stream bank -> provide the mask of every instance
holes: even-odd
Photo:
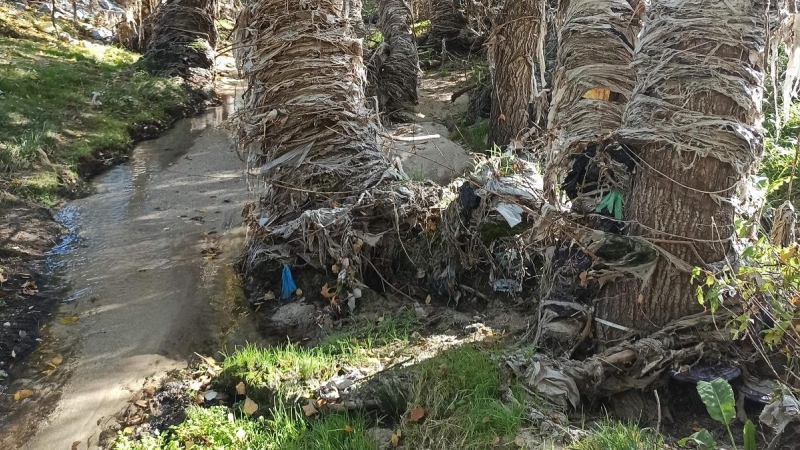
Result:
[[[245,240],[240,226],[240,209],[249,194],[241,162],[231,148],[228,132],[221,127],[233,110],[234,96],[229,94],[221,105],[200,116],[179,121],[163,137],[136,145],[129,162],[110,170],[94,180],[95,194],[69,203],[56,214],[67,230],[65,240],[45,257],[54,279],[67,288],[54,291],[62,300],[53,313],[53,320],[44,328],[38,348],[25,363],[14,367],[8,393],[30,390],[33,396],[15,403],[11,395],[3,396],[0,408],[5,416],[0,433],[2,448],[55,449],[75,444],[74,449],[95,448],[100,432],[127,403],[132,392],[171,370],[183,367],[193,352],[209,352],[259,338],[254,327],[248,327],[239,279],[232,267]]]

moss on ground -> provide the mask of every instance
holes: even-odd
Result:
[[[104,158],[118,158],[129,150],[133,142],[131,131],[134,124],[164,122],[186,105],[187,96],[178,82],[149,75],[137,65],[138,55],[115,47],[90,44],[82,41],[65,42],[58,39],[48,16],[0,4],[0,189],[50,205],[56,203],[64,192],[77,182],[81,166],[90,162],[96,152],[102,150]],[[66,20],[58,28],[74,37],[77,33]]]

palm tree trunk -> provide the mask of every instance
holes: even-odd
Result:
[[[246,156],[251,173],[263,178],[265,188],[259,200],[246,206],[244,215],[251,229],[251,242],[247,261],[249,270],[267,261],[285,261],[298,255],[310,255],[309,262],[325,267],[331,262],[341,262],[358,253],[356,242],[368,226],[358,226],[357,222],[371,220],[368,208],[375,200],[371,191],[386,174],[390,164],[377,145],[377,125],[365,97],[366,72],[362,57],[362,41],[353,34],[343,0],[260,0],[245,6],[239,17],[235,34],[238,64],[248,86],[243,99],[245,106],[238,115],[237,146]]]
[[[167,0],[147,19],[150,24],[149,38],[143,59],[152,71],[165,76],[181,76],[191,87],[204,91],[213,83],[214,77],[216,40],[218,36],[214,18],[216,7],[216,0]]]
[[[541,53],[543,61],[543,48],[546,29],[543,25],[546,0],[521,0],[506,2],[494,25],[488,46],[489,50],[489,63],[492,76],[493,94],[488,141],[500,146],[505,146],[531,126],[531,117],[530,110],[533,98],[543,86],[544,78],[537,85],[534,62],[537,58],[537,53]]]
[[[617,336],[624,330],[650,331],[704,308],[697,301],[687,268],[698,266],[711,271],[715,264],[726,264],[732,253],[735,188],[762,153],[762,135],[759,127],[766,34],[766,0],[653,0],[648,7],[647,19],[635,57],[637,84],[618,133],[619,139],[632,147],[637,165],[625,213],[630,235],[642,236],[656,243],[662,250],[651,275],[643,280],[630,278],[612,284],[597,304],[597,317],[618,326],[598,325],[598,335],[607,338]]]
[[[548,128],[553,139],[547,161],[548,186],[557,186],[571,176],[578,179],[563,188],[573,202],[573,209],[585,212],[593,211],[603,194],[592,187],[599,183],[608,185],[610,180],[587,179],[585,171],[576,171],[576,164],[585,163],[579,156],[587,153],[587,148],[596,146],[620,126],[625,107],[632,94],[635,82],[635,72],[631,65],[639,31],[641,10],[626,0],[568,0],[560,4],[559,19],[559,37],[557,66],[553,79],[552,99],[548,119]],[[576,201],[580,193],[582,198]]]
[[[419,68],[419,60],[415,41],[411,28],[413,20],[408,0],[380,0],[378,4],[379,26],[383,36],[383,40],[371,55],[368,66],[371,91],[378,97],[379,111],[389,121],[408,121],[412,119],[408,113],[417,103],[417,87]]]

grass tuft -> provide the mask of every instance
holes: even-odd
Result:
[[[377,446],[364,434],[369,424],[363,417],[340,414],[330,415],[318,420],[310,421],[302,417],[300,413],[282,406],[275,408],[271,418],[260,417],[253,419],[237,417],[226,407],[217,406],[206,408],[193,406],[188,409],[186,420],[158,437],[147,435],[135,440],[121,434],[112,446],[113,450],[177,450],[186,448],[203,449],[249,450],[253,449],[268,450],[376,450]]]
[[[510,389],[519,403],[505,404],[502,400],[502,386],[499,364],[492,359],[489,353],[473,346],[464,346],[446,352],[428,360],[413,369],[415,381],[412,395],[408,404],[409,408],[425,408],[427,418],[420,424],[406,422],[404,426],[405,445],[410,448],[449,449],[457,448],[471,450],[496,448],[500,444],[513,441],[517,429],[522,425],[524,413],[524,391],[513,385]]]
[[[653,432],[643,430],[633,423],[625,423],[609,421],[598,424],[588,437],[570,445],[569,450],[660,450],[664,448],[664,443],[662,437]]]

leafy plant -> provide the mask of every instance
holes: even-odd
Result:
[[[700,381],[697,386],[697,390],[711,418],[725,425],[733,448],[737,448],[730,426],[736,415],[734,394],[730,385],[726,380],[717,379],[710,382]],[[717,446],[711,434],[707,430],[703,429],[678,442],[682,447],[691,442],[703,450],[716,450]],[[748,420],[743,429],[745,450],[756,450],[755,427],[752,421]]]

